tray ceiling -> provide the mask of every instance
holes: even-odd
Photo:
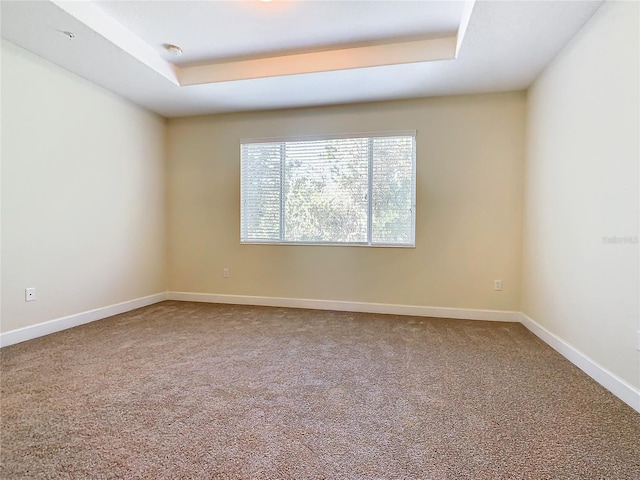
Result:
[[[594,13],[603,1],[562,2],[558,1],[262,1],[5,1],[0,2],[3,38],[155,112],[168,117],[236,111],[299,107],[433,96],[517,90],[526,88]],[[182,56],[173,56],[165,47],[168,43],[182,48]]]

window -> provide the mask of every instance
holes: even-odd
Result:
[[[415,132],[381,133],[304,139],[274,140],[242,140],[241,145],[241,243],[249,243],[365,245],[374,246],[415,246]]]

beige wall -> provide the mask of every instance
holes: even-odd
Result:
[[[525,97],[522,92],[271,112],[234,114],[169,120],[168,125],[169,265],[170,290],[177,291],[482,309],[519,310],[520,294],[522,172],[524,152]],[[244,138],[417,129],[417,204],[415,249],[391,248],[239,245],[239,139]],[[504,291],[493,292],[493,279],[503,279]],[[222,270],[229,267],[231,276],[224,280]]]
[[[2,201],[2,307],[1,328],[3,332],[165,291],[165,249],[164,120],[86,81],[7,43],[2,42],[2,146]],[[24,302],[24,287],[37,287],[37,301]]]
[[[528,94],[528,156],[526,165],[523,296],[522,308],[524,313],[599,364],[636,387],[640,386],[640,354],[635,348],[635,333],[639,327],[639,260],[637,243],[605,243],[603,237],[636,237],[639,233],[638,185],[639,175],[639,84],[639,4],[635,2],[605,4],[571,43],[535,83]]]

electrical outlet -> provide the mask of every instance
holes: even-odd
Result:
[[[34,288],[26,288],[25,291],[25,300],[26,302],[35,301],[36,299],[36,289]]]
[[[501,291],[502,289],[502,280],[494,280],[494,290],[497,291]]]
[[[228,268],[224,268],[223,271],[223,277],[225,278],[229,278],[230,275],[229,270]]]

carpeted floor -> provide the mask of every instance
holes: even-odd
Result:
[[[606,391],[518,324],[210,304],[165,302],[1,350],[1,479],[32,478],[359,479],[640,479],[640,415]]]

